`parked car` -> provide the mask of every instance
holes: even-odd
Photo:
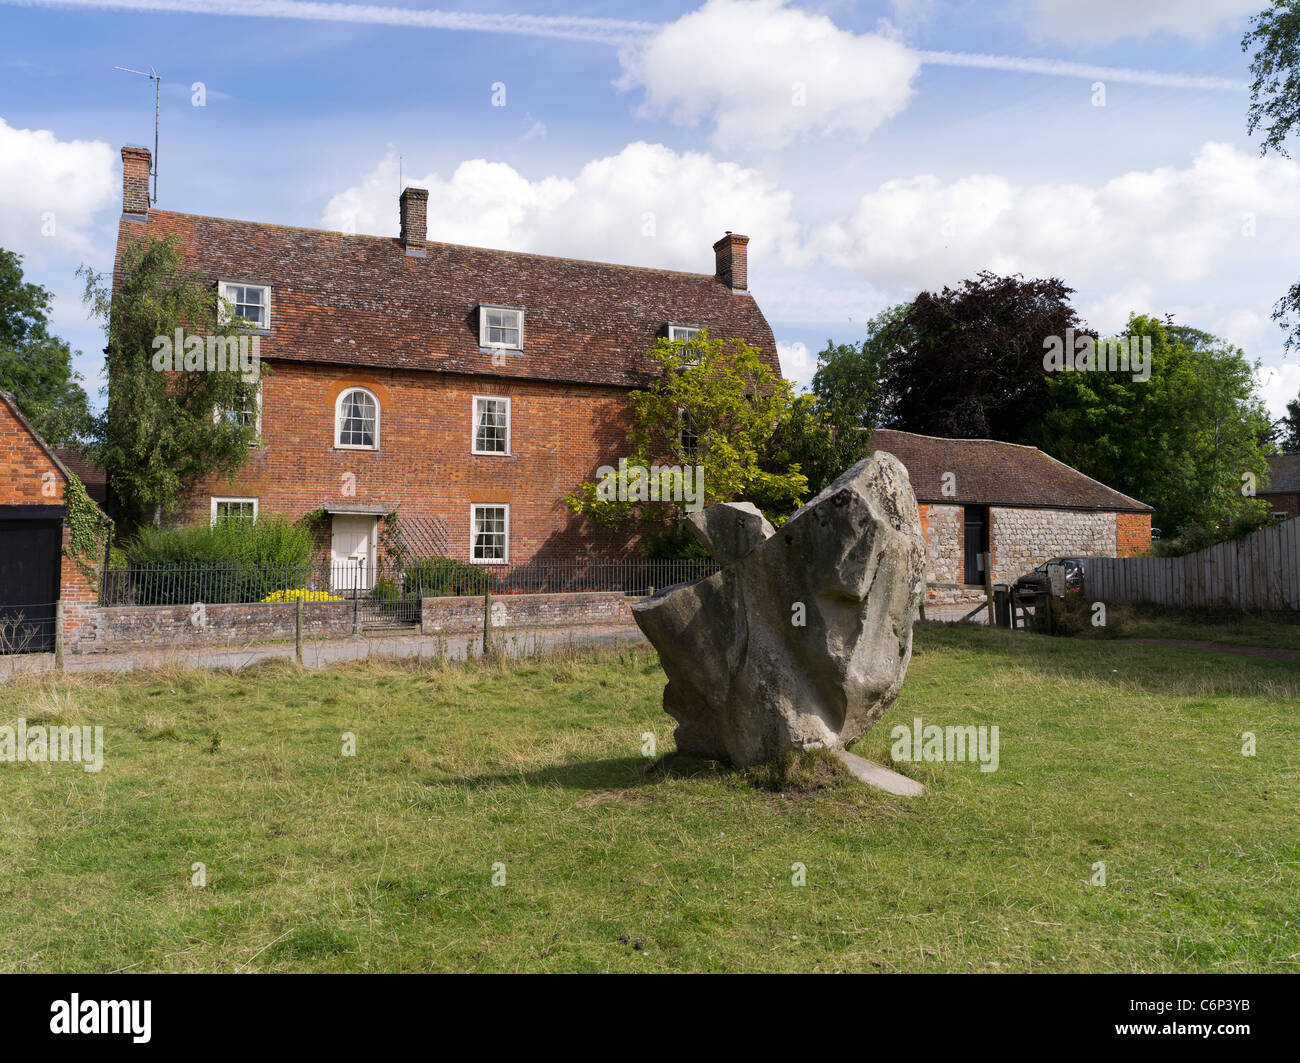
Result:
[[[1082,558],[1061,558],[1051,558],[1018,579],[1014,585],[1018,594],[1037,594],[1046,593],[1050,588],[1050,580],[1047,568],[1051,565],[1063,565],[1065,572],[1067,591],[1080,591],[1083,585],[1084,569]]]

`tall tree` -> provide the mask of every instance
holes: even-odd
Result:
[[[1044,366],[1045,341],[1054,336],[1065,340],[1069,329],[1083,335],[1085,328],[1068,301],[1074,291],[1057,278],[1034,279],[983,272],[954,288],[922,293],[882,329],[881,342],[888,351],[884,366],[883,391],[884,421],[889,427],[936,436],[994,439],[1020,443],[1037,443],[1047,398],[1047,372]]]
[[[811,392],[797,397],[773,439],[765,466],[776,470],[798,466],[808,480],[809,494],[815,494],[868,454],[871,432],[880,425],[882,402],[880,374],[888,352],[888,329],[907,308],[905,303],[882,311],[869,321],[865,338],[857,343],[837,344],[830,340],[818,356],[818,366],[811,383]]]
[[[1288,402],[1286,415],[1276,423],[1276,440],[1283,453],[1290,454],[1300,454],[1300,396]]]
[[[807,490],[807,480],[798,468],[770,469],[761,461],[781,423],[788,417],[794,400],[791,386],[760,359],[758,350],[742,341],[713,339],[703,330],[693,340],[660,340],[650,352],[663,370],[651,388],[630,393],[633,419],[625,465],[630,472],[585,483],[564,499],[568,508],[609,527],[637,520],[652,534],[672,534],[681,515],[691,503],[703,506],[722,501],[751,500],[777,518],[794,507]],[[653,497],[647,497],[648,482],[633,470],[667,466],[702,470],[702,483],[693,477],[685,484],[669,483],[667,499],[656,482]]]
[[[1262,479],[1267,469],[1269,418],[1254,390],[1254,368],[1238,349],[1202,331],[1169,324],[1153,316],[1133,316],[1128,323],[1127,337],[1151,344],[1150,378],[1136,381],[1132,372],[1089,371],[1056,373],[1048,384],[1051,406],[1043,425],[1053,456],[1156,509],[1156,522],[1167,535],[1195,526],[1214,527],[1253,518],[1261,505],[1243,493],[1243,472]]]
[[[40,285],[24,281],[20,255],[0,247],[0,387],[12,393],[30,421],[46,441],[55,446],[70,445],[89,436],[92,424],[87,397],[80,383],[82,377],[71,369],[73,354],[68,344],[48,332],[51,293]]]
[[[170,514],[187,490],[205,475],[234,473],[247,459],[249,446],[257,440],[253,418],[220,411],[245,411],[257,403],[261,376],[249,377],[248,366],[230,357],[215,365],[206,354],[211,341],[239,342],[241,319],[220,303],[215,290],[184,272],[175,237],[133,243],[122,255],[118,290],[112,291],[105,277],[83,266],[87,303],[107,328],[108,407],[96,426],[92,455],[106,470],[112,490],[113,515],[123,533]],[[199,343],[198,350],[175,351],[174,338],[180,329],[187,344]]]
[[[1252,134],[1261,129],[1265,132],[1260,151],[1263,156],[1273,151],[1285,157],[1290,156],[1284,144],[1300,122],[1300,0],[1275,0],[1270,6],[1252,18],[1251,27],[1240,42],[1244,52],[1254,52],[1250,67],[1253,77],[1248,115],[1248,132]],[[1300,283],[1296,283],[1275,305],[1272,316],[1286,332],[1285,346],[1289,350],[1300,345]]]

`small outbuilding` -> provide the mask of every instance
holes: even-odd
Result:
[[[1128,556],[1150,549],[1152,508],[1097,481],[1034,447],[983,439],[952,439],[884,429],[873,432],[870,449],[890,452],[906,466],[918,503],[927,546],[927,597],[933,601],[956,600],[985,593],[984,554],[992,554],[993,582],[1009,583],[1050,558],[1065,556]]]

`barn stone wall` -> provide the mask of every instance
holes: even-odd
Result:
[[[1050,558],[1061,556],[1117,556],[1117,527],[1116,512],[993,507],[991,511],[994,581],[1009,583]]]

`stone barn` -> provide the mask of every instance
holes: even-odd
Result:
[[[1152,508],[1096,481],[1036,448],[992,440],[942,438],[884,429],[872,433],[871,449],[893,453],[907,468],[918,501],[927,547],[927,598],[932,601],[952,601],[983,596],[985,578],[982,554],[991,553],[994,582],[1009,583],[1050,558],[1064,556],[1129,556],[1150,548]]]

